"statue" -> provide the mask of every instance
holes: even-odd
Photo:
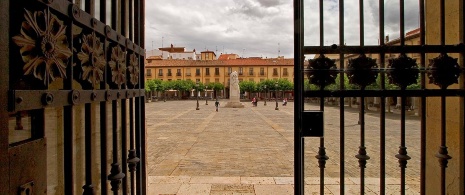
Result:
[[[238,73],[235,71],[230,74],[230,88],[229,86],[230,92],[230,101],[223,107],[230,108],[242,108],[245,106],[241,103],[240,102],[240,91],[239,84]]]

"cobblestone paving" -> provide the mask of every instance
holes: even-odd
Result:
[[[293,194],[293,103],[289,102],[287,106],[279,106],[279,111],[274,110],[276,102],[267,102],[268,106],[263,106],[263,101],[258,103],[258,107],[252,107],[250,103],[245,102],[246,108],[221,108],[215,113],[214,101],[210,101],[208,106],[203,99],[200,103],[200,110],[196,110],[196,101],[178,101],[154,102],[146,104],[148,150],[147,151],[148,162],[149,190],[150,194]],[[325,175],[325,194],[339,194],[341,160],[339,107],[326,106],[325,111],[325,146],[329,159],[326,164]],[[360,194],[360,171],[356,156],[360,142],[360,127],[358,123],[358,113],[356,109],[346,107],[345,118],[344,170],[346,189],[346,194]],[[369,110],[365,117],[366,123],[365,143],[369,157],[365,174],[365,193],[370,194],[379,194],[380,146],[379,113]],[[400,115],[387,112],[386,123],[386,189],[389,194],[399,194],[400,172],[395,154],[397,154],[400,141]],[[413,158],[409,160],[406,174],[407,186],[407,194],[419,194],[420,156],[420,123],[418,117],[410,116],[406,121],[408,154]],[[319,194],[319,172],[318,163],[314,156],[318,153],[320,138],[305,138],[305,194]],[[317,109],[317,104],[306,104],[306,109]],[[220,105],[225,105],[224,100]]]

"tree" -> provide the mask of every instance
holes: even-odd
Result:
[[[214,90],[214,94],[216,100],[217,98],[217,91],[222,90],[224,89],[224,85],[223,84],[218,82],[213,82],[215,83],[210,83],[208,84],[208,88],[212,89]]]
[[[256,88],[256,83],[253,81],[243,81],[239,83],[239,85],[241,93],[245,91],[245,92],[249,92],[249,97],[248,97],[250,100],[250,93],[256,92],[257,91]]]

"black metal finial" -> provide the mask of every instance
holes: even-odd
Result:
[[[349,59],[348,65],[347,70],[348,68],[347,75],[349,79],[349,83],[358,85],[362,88],[364,88],[369,85],[376,82],[377,74],[377,73],[374,69],[378,68],[377,63],[376,65],[376,60],[365,56],[365,54],[362,54],[358,57],[353,59]]]
[[[366,168],[367,160],[371,159],[370,158],[367,154],[366,149],[366,147],[360,146],[359,149],[358,154],[355,156],[358,160],[359,158],[359,167],[364,168]]]
[[[322,53],[318,58],[314,59],[310,59],[308,67],[309,71],[307,74],[308,80],[309,78],[309,83],[314,84],[323,88],[328,85],[336,83],[335,82],[335,80],[337,76],[335,60],[325,57]]]
[[[404,89],[408,86],[417,82],[419,71],[418,66],[415,59],[408,57],[404,54],[401,54],[398,58],[389,59],[389,63],[388,67],[389,69],[388,74],[389,82],[398,86],[402,89]]]
[[[119,163],[115,163],[111,164],[112,169],[111,167],[110,175],[108,175],[108,180],[112,181],[110,183],[112,187],[111,190],[114,191],[118,191],[119,189],[119,187],[122,181],[121,181],[125,176],[125,175],[122,171],[120,167]]]
[[[440,88],[445,89],[449,86],[455,83],[458,83],[458,79],[460,75],[461,71],[460,67],[457,61],[458,59],[457,58],[453,58],[449,56],[445,53],[442,54],[441,53],[438,57],[428,60],[430,61],[429,66],[428,75],[429,79],[429,83],[431,83],[439,86]]]
[[[135,150],[129,150],[128,158],[127,160],[129,171],[132,172],[136,171],[137,164],[139,163],[140,159],[138,158]]]
[[[318,159],[319,167],[321,168],[325,168],[326,162],[329,158],[326,154],[325,149],[325,147],[319,147],[318,155],[315,156],[316,159]]]

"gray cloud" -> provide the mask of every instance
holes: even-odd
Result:
[[[216,0],[210,0],[206,2],[202,2],[191,0],[154,0],[146,4],[146,45],[148,50],[162,46],[162,40],[165,47],[171,44],[178,46],[184,46],[188,50],[196,49],[198,52],[206,49],[220,53],[234,53],[248,57],[252,56],[275,57],[279,54],[289,58],[293,58],[293,9],[292,1],[276,0],[236,0],[232,1]],[[344,42],[351,46],[360,44],[359,27],[358,0],[344,0]],[[339,5],[337,0],[324,0],[324,26],[325,34],[324,45],[339,44]],[[318,0],[305,0],[305,45],[319,45],[319,27]],[[378,1],[365,1],[365,45],[377,44],[379,37],[379,9]],[[387,0],[385,8],[385,33],[394,38],[399,32],[399,9],[398,1]],[[410,1],[405,1],[406,32],[418,27],[418,2]]]

